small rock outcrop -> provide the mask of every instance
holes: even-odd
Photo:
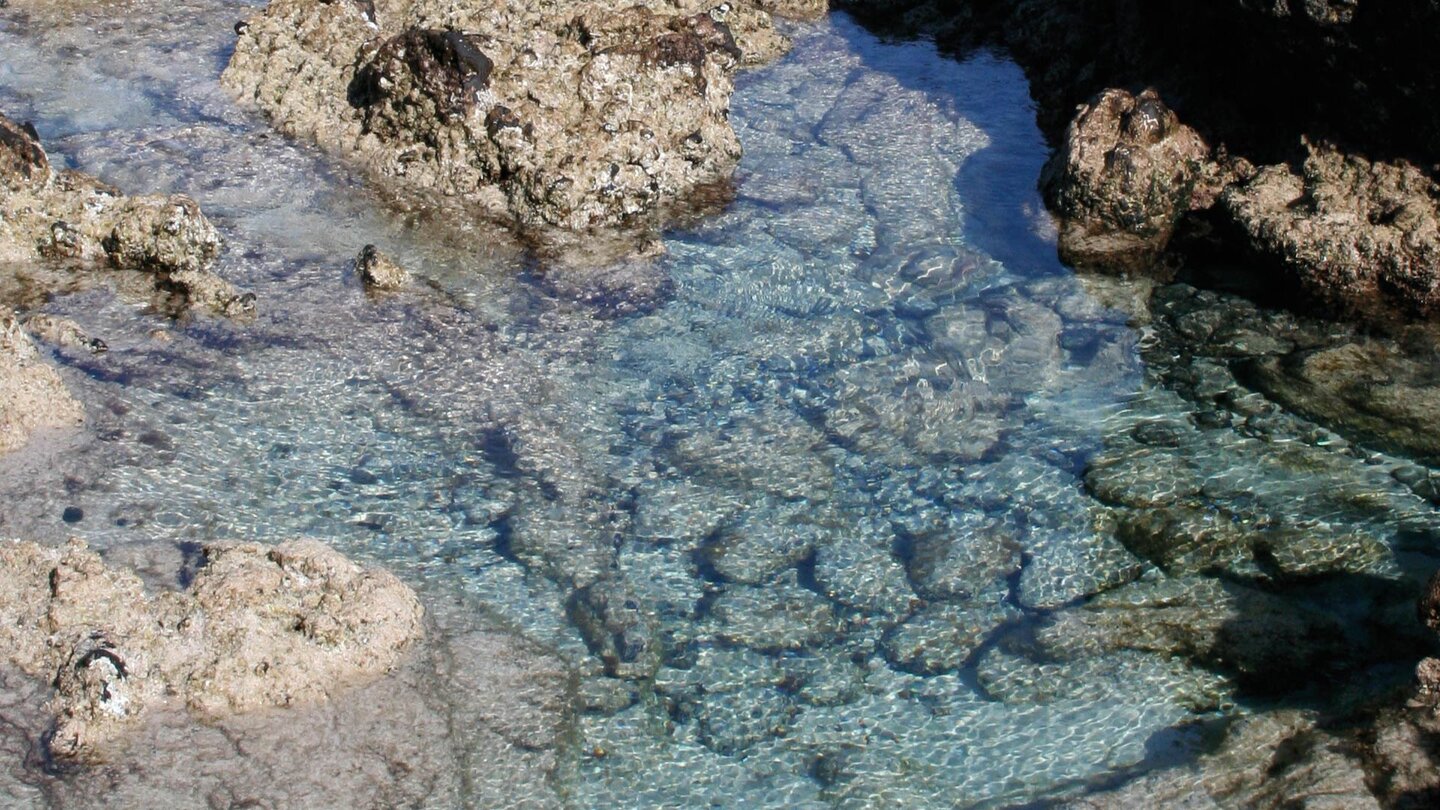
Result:
[[[1077,266],[1143,271],[1151,265],[1168,243],[1180,216],[1191,210],[1210,158],[1210,148],[1196,131],[1182,124],[1153,88],[1136,95],[1110,88],[1079,110],[1066,133],[1065,142],[1048,165],[1042,178],[1047,201],[1060,220],[1059,248],[1062,259]]]
[[[71,426],[81,423],[84,418],[83,408],[70,394],[54,369],[44,363],[39,352],[13,316],[0,313],[0,454],[15,450],[24,444],[36,429]]]
[[[393,291],[403,288],[410,278],[408,272],[371,244],[364,247],[353,262],[356,275],[367,290]]]
[[[788,42],[772,28],[770,13],[748,0],[710,4],[700,0],[656,0],[619,7],[606,3],[524,3],[505,0],[466,5],[438,0],[405,0],[377,5],[319,0],[277,0],[239,27],[240,38],[222,81],[231,91],[264,111],[281,130],[357,162],[387,191],[431,206],[449,201],[534,234],[576,232],[599,228],[643,228],[728,178],[740,156],[740,145],[727,119],[733,74],[740,66],[767,61],[785,50]],[[812,17],[821,5],[812,1],[764,3],[776,12]]]
[[[1309,146],[1309,154],[1299,171],[1284,165],[1266,167],[1247,183],[1228,187],[1221,200],[1226,213],[1242,227],[1257,250],[1280,261],[1307,294],[1326,309],[1340,313],[1383,317],[1388,314],[1427,318],[1440,317],[1440,186],[1426,173],[1407,162],[1375,162],[1323,146]]]
[[[47,737],[50,755],[63,760],[94,761],[141,716],[171,699],[204,716],[218,717],[263,707],[315,703],[391,670],[422,635],[422,610],[414,593],[388,572],[364,569],[317,541],[293,541],[270,547],[257,544],[219,544],[205,548],[206,562],[187,592],[148,593],[138,576],[111,568],[77,539],[60,550],[12,540],[0,545],[0,640],[11,665],[55,684],[54,725]]]
[[[253,308],[253,295],[241,292],[208,269],[220,251],[220,237],[194,200],[182,195],[129,196],[91,176],[78,172],[53,168],[32,125],[15,123],[0,113],[0,261],[22,262],[40,260],[78,261],[151,274],[158,290],[178,296],[188,304],[234,316]]]

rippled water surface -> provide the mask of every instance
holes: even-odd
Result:
[[[0,27],[0,108],[36,122],[53,156],[132,191],[181,191],[195,196],[228,239],[218,272],[258,295],[257,317],[237,323],[199,316],[173,323],[106,287],[80,287],[43,304],[109,342],[104,356],[57,355],[92,418],[66,457],[18,460],[4,476],[0,532],[48,540],[76,533],[99,547],[312,535],[390,567],[430,594],[456,593],[564,654],[582,676],[574,749],[556,780],[572,806],[1004,807],[1062,795],[1191,756],[1196,722],[1245,710],[1235,673],[1116,615],[1163,609],[1217,584],[1332,573],[1390,581],[1410,569],[1396,540],[1437,531],[1432,508],[1391,475],[1405,463],[1355,446],[1239,385],[1229,358],[1278,352],[1337,331],[1188,289],[1076,276],[1058,264],[1034,182],[1045,155],[1019,68],[989,53],[949,60],[925,43],[883,43],[842,15],[795,29],[791,56],[740,78],[733,119],[746,149],[737,199],[725,212],[666,236],[666,257],[607,269],[607,295],[587,296],[591,278],[535,266],[502,235],[480,227],[462,234],[390,213],[352,175],[234,106],[215,83],[246,5],[192,0],[157,14],[84,10],[57,22],[10,10]],[[377,243],[422,280],[402,294],[366,296],[346,265],[364,243]],[[613,317],[630,284],[649,287],[667,277],[670,291],[651,312]],[[1192,550],[1147,552],[1147,519],[1197,543]],[[1326,583],[1303,599],[1327,601],[1339,617],[1362,610]],[[1226,309],[1224,330],[1190,323],[1204,307]],[[1217,596],[1184,621],[1204,622]]]

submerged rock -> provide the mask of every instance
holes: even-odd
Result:
[[[38,351],[12,315],[0,314],[0,455],[23,446],[34,431],[44,428],[73,426],[83,422],[84,409],[71,395],[55,371],[43,362]]]
[[[233,92],[263,109],[282,130],[361,163],[386,190],[433,205],[451,199],[467,209],[515,224],[533,234],[648,225],[730,177],[741,149],[727,118],[733,73],[740,65],[764,62],[784,51],[788,42],[772,29],[770,14],[747,0],[709,5],[695,0],[643,3],[619,9],[604,3],[533,4],[504,0],[468,6],[439,0],[385,4],[372,15],[354,4],[306,0],[277,0],[245,24],[223,80]],[[814,3],[775,4],[805,14]]]
[[[1346,638],[1342,622],[1329,614],[1251,587],[1204,577],[1145,579],[1101,594],[1079,607],[1055,612],[1036,631],[1036,639],[1048,655],[1061,659],[1095,656],[1125,650],[1185,656],[1197,662],[1232,672],[1246,685],[1261,690],[1287,689],[1325,667],[1336,666],[1361,654]]]
[[[78,324],[72,320],[59,318],[43,313],[29,316],[24,323],[25,329],[36,338],[47,343],[64,348],[80,348],[95,354],[105,353],[109,347],[103,340],[91,336]]]
[[[1433,429],[1440,417],[1440,383],[1433,360],[1433,348],[1422,346],[1420,351],[1408,351],[1398,344],[1377,340],[1362,340],[1334,346],[1300,351],[1280,357],[1255,358],[1238,366],[1240,379],[1286,407],[1359,440],[1424,459],[1440,459],[1440,435]]]
[[[1059,248],[1062,259],[1081,268],[1147,271],[1169,241],[1180,216],[1190,210],[1210,155],[1210,148],[1196,131],[1182,124],[1153,88],[1136,95],[1117,89],[1107,90],[1079,110],[1066,133],[1065,142],[1046,168],[1042,181],[1048,203],[1060,219]]]
[[[110,568],[78,540],[58,550],[15,541],[0,546],[0,613],[8,662],[29,674],[55,681],[55,725],[48,742],[50,755],[66,760],[97,761],[140,717],[172,700],[208,717],[269,707],[319,702],[390,671],[422,636],[421,607],[413,592],[387,572],[363,569],[319,542],[301,540],[270,547],[254,544],[219,544],[206,548],[206,562],[187,592],[148,593],[136,575]]]
[[[220,236],[193,200],[182,195],[127,196],[94,177],[72,170],[53,170],[33,127],[17,125],[0,114],[0,261],[32,262],[38,259],[75,260],[145,273],[153,277],[156,289],[179,297],[188,304],[235,316],[253,309],[254,295],[241,292],[208,270],[220,251]]]
[[[1381,806],[1368,787],[1365,765],[1347,741],[1314,728],[1315,718],[1310,714],[1294,710],[1268,713],[1238,720],[1228,730],[1218,751],[1203,756],[1193,765],[1162,771],[1136,780],[1116,790],[1091,796],[1063,805],[1069,810],[1103,810],[1107,808],[1240,807],[1374,808]]]
[[[1375,162],[1325,146],[1312,146],[1299,172],[1285,165],[1266,167],[1247,183],[1230,187],[1221,198],[1225,210],[1241,226],[1258,253],[1276,258],[1318,304],[1335,312],[1383,317],[1395,314],[1432,318],[1440,314],[1440,186],[1424,171],[1406,162]]]

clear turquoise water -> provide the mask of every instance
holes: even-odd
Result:
[[[624,280],[668,277],[673,291],[650,312],[621,317],[567,294],[501,235],[482,228],[460,235],[389,213],[349,173],[234,107],[215,83],[244,5],[190,0],[147,20],[89,10],[59,23],[10,14],[0,26],[0,107],[36,122],[54,155],[132,191],[183,191],[198,198],[229,242],[217,271],[258,295],[257,318],[237,324],[201,316],[172,323],[103,287],[77,290],[45,304],[109,342],[105,356],[58,355],[92,419],[67,456],[0,474],[0,532],[49,540],[75,534],[111,551],[142,543],[318,536],[357,557],[384,562],[437,600],[462,593],[479,615],[498,616],[568,657],[583,678],[573,755],[556,778],[573,806],[993,807],[1059,796],[1193,754],[1192,722],[1248,710],[1230,678],[1161,651],[1106,648],[1066,657],[1028,639],[1104,590],[1167,577],[1116,539],[1114,507],[1093,497],[1084,473],[1098,455],[1134,452],[1136,432],[1160,424],[1174,435],[1135,466],[1134,499],[1189,486],[1212,516],[1376,543],[1386,549],[1367,573],[1397,580],[1396,530],[1435,531],[1433,510],[1389,475],[1400,464],[1241,393],[1224,410],[1169,372],[1195,349],[1150,319],[1147,283],[1078,277],[1059,265],[1034,181],[1045,155],[1019,68],[994,54],[948,60],[926,43],[883,43],[843,16],[795,29],[792,55],[741,78],[733,118],[746,149],[736,202],[720,215],[667,235],[664,259],[606,269],[625,301]],[[599,582],[640,617],[640,649],[614,678],[574,619],[575,590]],[[373,241],[423,280],[403,294],[367,297],[346,267],[350,257]],[[1238,389],[1222,362],[1196,364],[1222,392]],[[74,525],[60,519],[69,505],[84,509]]]

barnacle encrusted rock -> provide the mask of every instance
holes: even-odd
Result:
[[[99,264],[151,274],[158,289],[178,295],[189,304],[233,315],[253,309],[253,295],[242,293],[208,269],[220,251],[220,236],[192,199],[183,195],[128,196],[94,177],[76,171],[53,169],[33,126],[15,123],[0,113],[0,262],[31,262],[42,259]]]
[[[110,568],[78,539],[59,549],[18,541],[0,542],[0,644],[11,665],[54,684],[54,727],[47,736],[52,757],[88,762],[104,758],[106,747],[149,710],[172,699],[205,716],[217,717],[267,706],[283,706],[319,702],[391,670],[422,635],[422,609],[414,593],[391,574],[360,567],[318,541],[297,540],[270,547],[254,543],[213,545],[205,548],[206,562],[187,592],[148,593],[137,575]]]
[[[318,0],[276,0],[240,27],[240,37],[222,82],[269,115],[279,129],[360,163],[380,186],[406,201],[418,199],[432,205],[451,199],[467,209],[539,234],[647,226],[728,178],[742,151],[727,118],[734,71],[742,65],[764,62],[783,52],[789,43],[772,28],[770,13],[750,0],[644,0],[638,3],[400,0],[364,4]],[[763,4],[779,12],[814,15],[815,2]]]

